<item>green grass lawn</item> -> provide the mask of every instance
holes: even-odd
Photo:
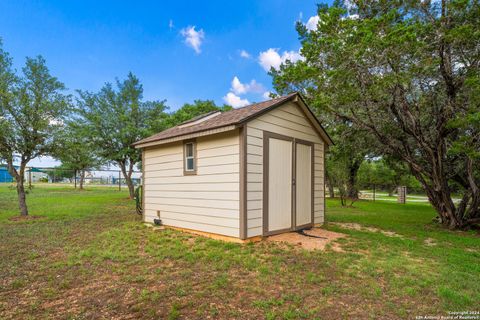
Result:
[[[426,204],[399,204],[388,202],[356,202],[354,208],[341,208],[335,200],[327,202],[327,229],[348,234],[339,242],[344,252],[326,251],[305,251],[268,242],[244,245],[226,243],[169,230],[160,231],[144,226],[134,211],[134,203],[127,199],[127,193],[105,188],[96,188],[81,192],[67,187],[36,187],[27,195],[31,214],[43,218],[26,221],[13,221],[9,218],[16,215],[16,195],[14,190],[0,184],[0,319],[136,319],[231,318],[254,319],[396,319],[413,318],[417,315],[444,315],[449,311],[478,310],[480,295],[480,238],[475,232],[453,232],[441,229],[432,222],[433,210]]]

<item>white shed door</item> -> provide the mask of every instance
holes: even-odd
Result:
[[[295,203],[295,208],[296,226],[297,228],[308,225],[312,223],[312,147],[313,146],[296,142],[296,164]]]
[[[292,153],[292,141],[269,137],[268,148],[268,233],[274,233],[278,231],[292,229],[292,162],[293,158]]]

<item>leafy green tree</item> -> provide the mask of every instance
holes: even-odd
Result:
[[[11,57],[0,47],[0,158],[6,162],[9,173],[15,178],[20,212],[21,216],[28,216],[28,210],[24,185],[25,170],[28,162],[37,157],[52,154],[56,147],[53,137],[60,129],[62,121],[66,116],[68,104],[68,97],[60,93],[65,89],[63,84],[50,74],[44,60],[40,55],[36,58],[27,58],[22,75],[17,77],[11,69]],[[20,165],[16,169],[14,163],[18,159]]]
[[[334,198],[334,188],[345,190],[345,197],[353,199],[358,199],[357,177],[358,171],[366,156],[373,152],[375,143],[369,134],[355,126],[349,121],[339,117],[333,114],[318,94],[309,79],[315,76],[311,69],[308,68],[304,61],[299,61],[293,64],[288,61],[282,65],[280,70],[271,69],[270,74],[273,78],[273,85],[278,94],[287,94],[295,91],[302,92],[305,98],[316,115],[320,117],[323,125],[336,144],[329,149],[326,160],[327,165],[326,176],[326,184],[331,198]],[[346,184],[343,186],[335,185],[334,181],[342,181]],[[339,175],[346,178],[335,177],[334,174]],[[328,170],[328,167],[335,168],[335,170]],[[346,170],[340,174],[339,169]]]
[[[77,101],[78,123],[83,123],[85,131],[89,133],[89,139],[95,146],[99,156],[106,161],[116,164],[122,172],[128,187],[130,198],[134,199],[134,185],[131,177],[136,165],[141,159],[140,151],[132,147],[133,143],[166,128],[165,120],[167,116],[166,111],[165,101],[143,101],[143,88],[138,78],[130,72],[124,81],[116,80],[116,87],[108,83],[97,93],[79,91],[79,97]]]
[[[52,183],[62,182],[66,179],[67,179],[71,182],[73,182],[75,177],[75,170],[70,167],[65,165],[62,162],[62,164],[51,169],[45,169],[41,171],[45,172],[48,176],[49,178]]]
[[[214,111],[227,111],[232,109],[232,107],[228,105],[218,106],[211,100],[195,100],[193,104],[184,104],[181,108],[170,114],[165,123],[166,127],[172,127],[201,115]]]
[[[335,187],[338,191],[338,197],[342,206],[352,206],[355,201],[358,200],[358,195],[355,197],[350,197],[348,188],[350,181],[349,171],[349,167],[351,164],[348,158],[338,153],[330,153],[328,156],[330,160],[326,164],[326,172],[328,172],[328,183],[332,186],[332,190]],[[358,186],[355,184],[355,188]]]
[[[374,185],[377,190],[383,190],[388,192],[391,197],[398,186],[407,186],[407,189],[417,191],[419,188],[419,184],[409,172],[408,167],[403,162],[395,161],[391,159],[379,158],[381,159],[371,159],[364,162],[359,170],[358,179],[358,183],[361,188],[371,189]]]
[[[323,5],[318,8],[319,22],[315,30],[309,30],[303,25],[297,25],[302,45],[301,53],[306,59],[292,67],[305,75],[302,82],[308,95],[315,96],[316,101],[338,117],[369,133],[377,142],[383,155],[400,159],[407,164],[411,172],[421,184],[437,214],[440,222],[450,228],[465,228],[480,222],[480,141],[479,119],[480,71],[480,3],[476,0],[408,1],[337,1],[330,7]],[[463,196],[461,202],[456,205],[452,198],[452,190],[460,185]],[[278,71],[283,72],[293,64],[287,64]]]
[[[311,108],[318,117],[322,119],[322,124],[328,132],[335,144],[334,146],[329,149],[326,160],[327,167],[326,174],[326,184],[331,197],[334,198],[334,188],[340,189],[340,186],[334,184],[333,181],[344,181],[345,197],[353,199],[358,199],[357,177],[358,171],[365,158],[373,153],[375,149],[375,140],[361,128],[353,126],[352,122],[348,120],[337,116],[329,107],[329,101],[319,92],[320,88],[316,84],[316,78],[320,77],[319,70],[309,65],[307,61],[301,60],[294,63],[287,60],[279,69],[271,68],[269,73],[272,77],[273,85],[277,93],[282,94],[288,94],[295,91],[301,92]],[[343,178],[333,176],[333,171],[338,175],[341,167],[344,171],[340,174]],[[330,162],[338,162],[335,170],[328,170],[328,167],[334,167],[335,163],[328,164]],[[301,31],[304,31],[304,26],[300,24],[296,27]]]
[[[70,176],[79,175],[79,186],[80,190],[83,190],[85,176],[87,169],[93,169],[101,166],[104,160],[99,157],[97,146],[90,137],[90,132],[87,131],[87,127],[76,121],[68,121],[63,129],[58,136],[56,142],[58,146],[52,156],[62,162],[62,169],[66,169],[67,171],[71,172]]]
[[[334,123],[336,125],[332,129],[333,134],[331,135],[335,145],[330,148],[329,154],[326,161],[333,162],[330,167],[338,165],[336,172],[341,168],[346,171],[341,175],[346,177],[345,182],[346,197],[355,200],[359,198],[359,191],[357,178],[360,167],[373,148],[370,137],[361,130],[359,130],[347,123],[338,119],[336,119]],[[326,178],[332,180],[330,172],[327,170]],[[339,178],[337,181],[341,181]]]

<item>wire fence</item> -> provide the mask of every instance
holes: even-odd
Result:
[[[358,198],[352,199],[345,195],[346,200],[354,200],[379,201],[386,201],[403,203],[410,202],[429,202],[428,198],[421,189],[407,186],[388,186],[372,184],[368,185],[362,185],[357,187],[358,193]],[[333,195],[328,185],[324,194],[328,198],[332,198],[332,194],[335,198],[341,197],[339,189],[335,187],[333,188]],[[455,202],[460,199],[454,199]]]
[[[82,178],[82,171],[48,167],[28,167],[25,172],[24,179],[25,184],[30,186],[41,185],[58,185],[71,186],[74,188],[78,188],[83,180],[83,187],[115,187],[120,190],[128,185],[120,170],[104,169],[92,169],[84,170],[83,179]],[[399,201],[398,191],[398,187],[371,184],[358,186],[358,198],[362,200],[377,201]],[[406,202],[428,202],[428,198],[421,191],[414,188],[406,187],[404,198]],[[15,180],[9,173],[6,167],[0,164],[0,185],[5,184],[14,184]],[[132,181],[135,187],[142,185],[142,175],[141,171],[134,171],[132,174]],[[328,185],[324,193],[327,198],[332,197]],[[334,197],[339,197],[339,192],[338,188],[334,188],[333,193]],[[455,198],[454,201],[457,202],[461,200]]]
[[[369,186],[365,187],[365,186],[359,190],[358,195],[359,199],[365,200],[369,200],[374,201],[379,200],[394,201],[398,199],[398,188],[389,189],[380,187],[375,185],[371,185],[373,186]]]
[[[82,182],[85,187],[94,186],[106,186],[122,188],[122,187],[126,186],[126,180],[120,170],[102,169],[90,169],[82,171],[56,168],[34,167],[27,167],[24,176],[24,182],[29,185],[38,185],[42,184],[46,185],[51,184],[66,185],[70,185],[74,187],[79,187]],[[5,167],[0,166],[0,184],[10,184],[15,183],[15,179],[11,176]],[[135,186],[141,185],[142,179],[142,174],[139,170],[132,173],[132,181]]]
[[[422,189],[415,187],[398,185],[400,186],[386,186],[371,184],[373,185],[363,185],[358,188],[358,200],[377,201],[384,201],[402,203],[428,203],[429,199]],[[461,197],[457,195],[452,198],[453,202],[458,203],[461,201]],[[335,197],[339,196],[338,189],[335,189]],[[326,190],[326,197],[330,196],[328,188]]]

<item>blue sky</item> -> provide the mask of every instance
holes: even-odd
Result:
[[[130,70],[141,79],[145,98],[151,100],[166,100],[172,112],[186,102],[191,102],[195,99],[212,99],[219,104],[227,102],[236,106],[264,100],[265,95],[271,88],[271,80],[266,70],[271,65],[275,66],[286,58],[299,59],[298,51],[300,46],[294,25],[297,20],[314,22],[317,1],[302,0],[216,1],[52,1],[0,1],[0,36],[3,40],[5,50],[12,55],[16,69],[20,69],[26,57],[41,54],[46,60],[52,74],[59,78],[71,92],[77,89],[96,91],[106,82],[112,82],[116,77],[123,79]]]

